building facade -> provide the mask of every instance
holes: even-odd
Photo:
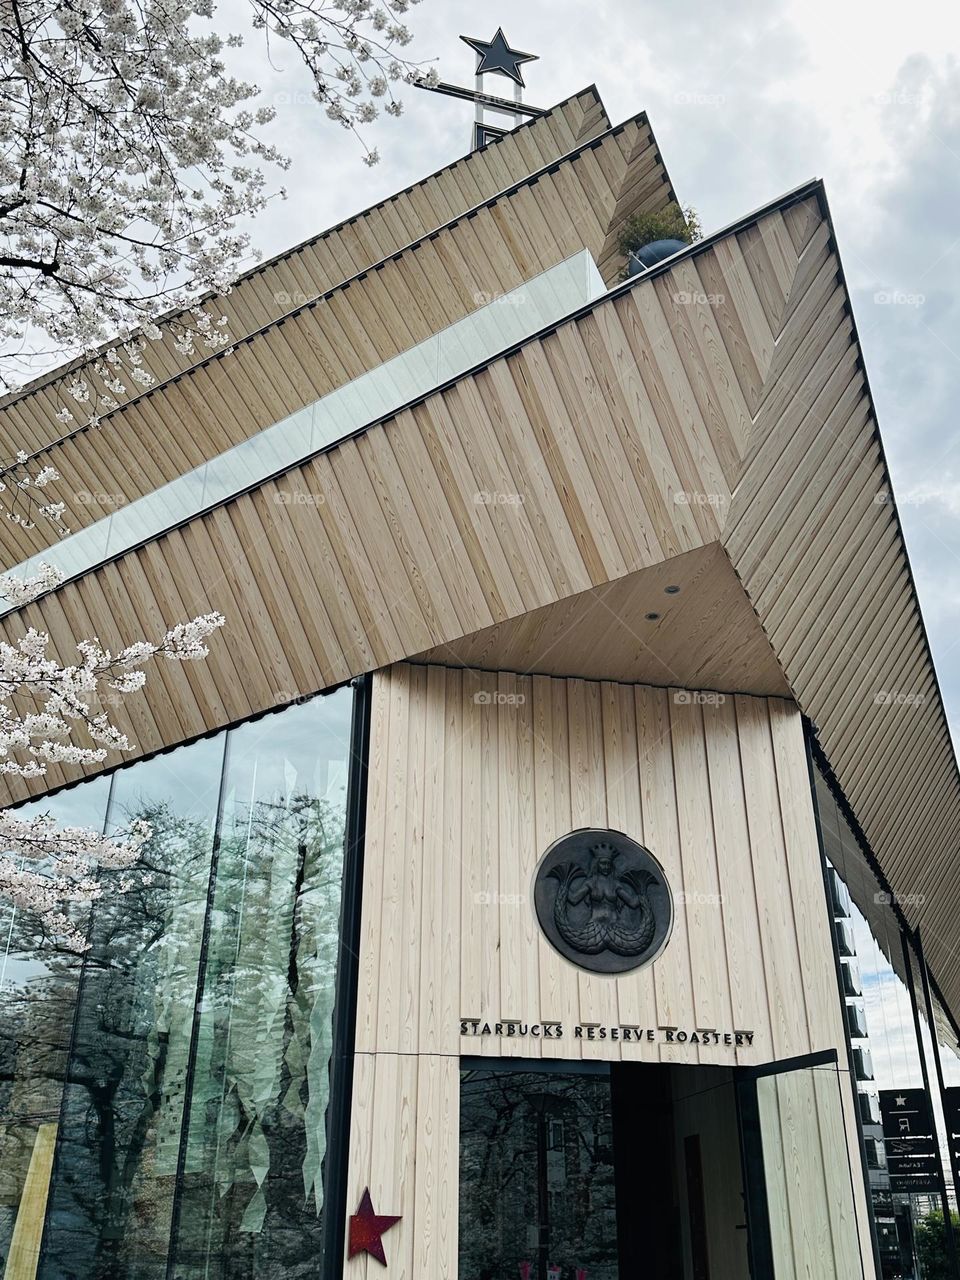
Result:
[[[52,766],[43,783],[3,776],[3,802],[109,832],[145,816],[154,831],[131,888],[106,873],[82,957],[63,950],[21,913],[6,911],[0,994],[0,1260],[5,1280],[193,1280],[394,1275],[412,1280],[622,1280],[642,1273],[686,1280],[905,1280],[920,1273],[914,1225],[951,1195],[949,1095],[957,1065],[960,780],[912,581],[823,187],[814,181],[626,280],[620,241],[627,220],[676,198],[646,116],[613,126],[592,87],[382,203],[248,274],[225,301],[233,346],[193,364],[166,339],[148,354],[156,381],[87,428],[53,439],[53,412],[75,370],[56,373],[0,407],[0,439],[56,466],[75,532],[51,549],[44,528],[0,528],[6,563],[62,563],[68,581],[30,605],[0,615],[0,638],[38,626],[64,659],[85,634],[112,645],[215,608],[228,619],[204,664],[167,664],[115,716],[137,746],[119,767]],[[928,1098],[937,1162],[877,1127],[883,1089],[911,1087]],[[897,1058],[870,977],[906,994],[897,1025],[914,1056]],[[870,1059],[884,1036],[883,1077]]]

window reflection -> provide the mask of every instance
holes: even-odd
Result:
[[[177,1247],[177,1276],[286,1277],[317,1274],[325,1135],[341,889],[350,698],[337,695],[326,701],[321,723],[313,703],[244,727],[230,739],[210,942],[202,996],[197,1061],[186,1146],[186,1165]]]
[[[90,949],[82,959],[38,936],[36,923],[7,909],[0,922],[0,1275],[29,1254],[27,1274],[53,1280],[154,1280],[167,1277],[317,1276],[326,1114],[337,956],[352,693],[345,689],[86,783],[36,807],[67,822],[113,831],[142,816],[154,828],[131,888],[121,893],[118,872],[103,872],[104,892],[91,913]]]
[[[117,773],[108,816],[108,830],[118,830],[134,818],[145,818],[154,828],[132,888],[118,893],[115,872],[104,872],[107,888],[94,910],[90,949],[81,978],[75,1034],[69,1063],[62,1129],[41,1273],[47,1280],[109,1276],[161,1277],[165,1275],[199,964],[224,747],[224,737],[202,741]]]
[[[881,1280],[913,1280],[921,1274],[916,1242],[918,1225],[940,1206],[938,1189],[931,1183],[927,1192],[905,1192],[891,1170],[883,1134],[880,1092],[923,1088],[923,1076],[911,1002],[904,976],[906,971],[899,923],[889,896],[874,874],[826,779],[816,770],[816,796],[831,886],[838,886],[846,911],[838,904],[836,887],[830,888],[841,961],[841,990],[852,1048],[859,1111],[863,1130],[871,1205],[879,1248]],[[946,1149],[936,1088],[931,1100],[941,1133],[941,1150]],[[911,964],[919,992],[919,967],[914,955]]]
[[[36,1256],[60,1113],[63,1084],[81,958],[45,936],[42,923],[7,904],[0,912],[0,1161],[0,1274],[5,1270],[12,1250],[20,1257]],[[18,811],[24,817],[48,813],[62,823],[104,830],[110,781],[104,777]]]
[[[462,1280],[491,1280],[500,1276],[539,1276],[556,1266],[564,1276],[579,1273],[600,1280],[617,1280],[619,1270],[610,1074],[545,1073],[517,1071],[466,1070],[461,1073],[460,1214],[459,1274]]]

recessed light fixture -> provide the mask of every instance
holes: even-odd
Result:
[[[655,621],[660,618],[660,614],[656,612],[648,612],[645,616],[646,620],[651,621]]]
[[[665,593],[670,595],[674,595],[679,593],[681,589],[679,585],[669,585],[664,588]]]

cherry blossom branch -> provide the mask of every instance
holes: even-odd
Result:
[[[207,639],[225,623],[222,614],[212,612],[171,628],[157,641],[140,640],[113,652],[96,638],[76,643],[78,661],[65,665],[49,655],[50,636],[32,627],[15,642],[0,640],[0,773],[30,779],[44,776],[50,764],[93,765],[104,763],[110,751],[130,751],[132,742],[111,720],[108,710],[145,686],[147,663],[158,658],[181,662],[204,659],[208,654]],[[77,828],[61,828],[47,815],[23,819],[10,810],[0,812],[0,897],[40,918],[47,931],[73,950],[84,948],[83,929],[69,914],[72,905],[91,902],[101,893],[97,867],[123,868],[133,866],[150,831],[149,823],[136,823],[111,838]],[[50,564],[41,563],[34,575],[0,575],[0,597],[21,608],[62,583],[62,574]],[[57,473],[31,475],[24,455],[13,467],[19,492],[44,486]],[[72,741],[76,728],[83,728],[92,746]]]
[[[213,0],[0,0],[0,371],[0,380],[12,388],[48,338],[62,358],[85,357],[120,333],[122,341],[157,340],[164,312],[187,312],[178,327],[177,345],[218,339],[190,310],[199,294],[226,292],[249,250],[248,238],[236,230],[237,221],[260,213],[270,197],[263,167],[288,168],[289,160],[261,134],[276,115],[274,107],[257,103],[259,88],[231,73],[232,52],[244,42],[239,34],[218,31]],[[403,108],[393,86],[437,78],[404,56],[412,35],[401,20],[416,0],[249,0],[252,27],[269,42],[289,44],[313,81],[315,99],[330,119],[360,137],[381,111],[397,116]],[[133,381],[143,362],[127,351]],[[364,145],[366,163],[377,163],[378,150]]]

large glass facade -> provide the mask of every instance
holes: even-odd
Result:
[[[352,693],[343,689],[84,784],[43,806],[66,819],[113,830],[144,816],[153,829],[132,887],[123,892],[110,873],[90,917],[88,953],[80,960],[34,935],[32,921],[7,915],[0,1031],[0,1261],[43,1244],[33,1273],[45,1280],[157,1280],[161,1277],[317,1277],[338,948]]]
[[[842,1001],[851,1050],[881,1280],[916,1280],[930,1272],[929,1249],[942,1250],[942,1227],[942,1188],[954,1200],[945,1121],[941,1106],[931,1037],[923,1002],[921,962],[909,938],[905,944],[895,898],[877,878],[824,773],[816,769],[815,791],[827,866],[828,893],[837,943]],[[948,1017],[942,1010],[935,1018],[946,1086],[960,1082],[960,1061]],[[916,1098],[925,1099],[920,1110],[930,1118],[927,1126],[908,1120],[916,1136],[909,1143],[894,1137],[898,1107],[913,1106]],[[911,986],[918,1005],[915,1012]]]

